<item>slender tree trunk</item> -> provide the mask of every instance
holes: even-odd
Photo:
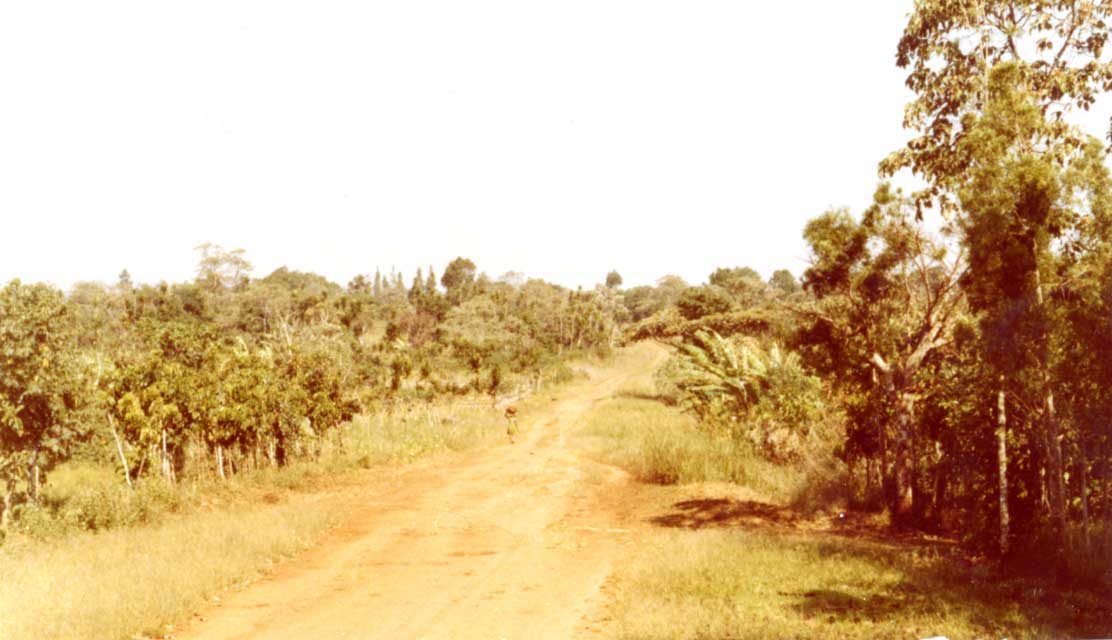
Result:
[[[107,415],[111,430],[123,468],[125,480],[129,488],[133,487],[130,475],[130,468],[123,449],[121,440],[116,429],[114,420],[111,414]]]
[[[1047,386],[1045,401],[1046,415],[1046,432],[1049,449],[1048,483],[1050,491],[1050,503],[1052,520],[1058,538],[1068,543],[1067,534],[1065,499],[1066,490],[1065,486],[1062,450],[1058,423],[1055,408],[1053,391],[1049,390],[1049,377],[1044,371],[1044,382]]]
[[[33,503],[38,501],[40,482],[40,476],[39,449],[37,446],[32,452],[28,463],[27,472],[27,485],[28,499]]]
[[[1079,447],[1080,468],[1079,472],[1081,505],[1082,513],[1083,537],[1085,552],[1087,557],[1091,550],[1090,521],[1088,487],[1089,480],[1088,473],[1088,458],[1084,447]]]
[[[935,452],[933,476],[933,486],[930,511],[932,520],[938,525],[942,524],[942,513],[947,486],[947,479],[949,471],[949,460],[943,451],[941,442],[935,440]]]
[[[9,476],[5,485],[3,500],[3,507],[0,513],[0,529],[7,530],[10,522],[14,496],[16,488],[16,480],[14,476]]]
[[[867,456],[864,458],[865,476],[865,480],[864,501],[868,503],[873,490],[873,460]]]
[[[222,480],[226,480],[226,477],[224,467],[224,462],[223,449],[222,445],[218,444],[216,448],[216,458],[217,468],[219,476]]]
[[[1106,543],[1106,562],[1112,565],[1112,476],[1109,472],[1112,465],[1112,440],[1107,435],[1104,442],[1101,468],[1102,482],[1105,500],[1104,503],[1104,533],[1107,538]]]
[[[168,448],[166,432],[164,426],[161,431],[161,468],[164,479],[169,483],[173,484],[172,470],[170,460]]]
[[[1044,426],[1046,439],[1048,463],[1048,482],[1051,518],[1057,539],[1067,542],[1064,472],[1062,451],[1052,383],[1049,372],[1049,357],[1047,351],[1049,347],[1049,336],[1044,333],[1041,337],[1040,354],[1040,370],[1044,396]],[[1032,249],[1035,260],[1034,274],[1036,299],[1040,311],[1045,312],[1045,299],[1038,263],[1039,252],[1036,240],[1032,240]]]
[[[1009,535],[1010,519],[1008,505],[1007,465],[1006,438],[1007,421],[1006,410],[1006,394],[1002,383],[997,396],[997,410],[998,408],[996,435],[997,443],[999,522],[999,550],[1002,557],[1007,554],[1009,546]]]

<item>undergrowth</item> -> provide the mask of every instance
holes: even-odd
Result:
[[[824,481],[834,474],[830,467],[814,463],[779,464],[766,460],[746,442],[700,429],[696,419],[650,393],[631,389],[620,393],[596,409],[580,434],[586,448],[602,460],[625,468],[641,481],[660,484],[681,484],[709,481],[724,481],[746,486],[773,502],[805,504],[817,509],[841,496],[823,494],[831,485]]]

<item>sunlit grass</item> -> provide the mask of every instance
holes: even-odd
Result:
[[[622,393],[598,407],[580,433],[584,446],[601,460],[626,468],[642,481],[663,484],[679,484],[707,481],[722,481],[745,485],[771,500],[787,501],[800,491],[806,480],[804,473],[797,467],[774,464],[761,458],[744,444],[700,430],[692,417],[654,398],[647,391],[633,389]]]
[[[822,535],[775,534],[758,531],[678,531],[643,549],[634,562],[621,568],[612,580],[614,603],[607,635],[628,639],[764,638],[927,638],[941,635],[954,640],[965,638],[1053,638],[1107,635],[1112,629],[1106,606],[1084,594],[1051,594],[1013,582],[998,583],[988,575],[979,576],[954,564],[954,559],[930,551]]]
[[[1112,635],[1112,613],[1105,598],[1083,591],[1061,592],[1042,582],[1000,578],[986,568],[969,566],[953,547],[873,539],[808,530],[808,512],[843,509],[845,483],[823,452],[788,465],[770,463],[744,445],[700,429],[694,418],[656,397],[643,375],[598,407],[579,433],[580,444],[599,459],[624,467],[642,482],[698,486],[690,488],[655,489],[675,498],[676,492],[730,492],[719,483],[739,484],[748,495],[760,496],[753,511],[767,509],[769,521],[746,524],[743,517],[727,522],[683,523],[692,514],[681,510],[681,519],[651,517],[657,535],[647,536],[630,563],[621,565],[610,580],[603,636],[629,639],[904,638],[1032,638],[1103,637]],[[685,501],[683,510],[724,503],[722,499]]]
[[[183,517],[169,518],[156,526],[123,528],[96,534],[83,534],[30,546],[0,555],[0,637],[13,639],[92,638],[129,638],[140,632],[162,636],[167,621],[179,621],[223,588],[266,569],[276,558],[299,551],[317,537],[336,514],[332,508],[319,503],[310,506],[298,502],[254,508],[238,504],[232,509],[193,513]]]

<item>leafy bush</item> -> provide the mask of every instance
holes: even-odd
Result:
[[[781,461],[797,459],[813,426],[820,419],[823,407],[821,382],[803,369],[798,356],[774,344],[763,346],[753,337],[724,338],[715,332],[698,331],[689,342],[680,343],[678,352],[656,375],[657,391],[664,397],[678,398],[681,405],[698,416],[702,423],[713,430],[726,432],[735,438],[748,440],[768,458]]]

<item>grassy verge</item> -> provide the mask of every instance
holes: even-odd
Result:
[[[638,519],[653,526],[633,558],[611,577],[603,629],[608,637],[636,639],[893,638],[1028,638],[1107,637],[1112,634],[1112,598],[1086,590],[1066,591],[1042,581],[1005,578],[966,561],[952,545],[893,535],[872,525],[855,530],[809,514],[840,509],[847,496],[831,489],[840,484],[830,467],[812,463],[781,465],[768,462],[742,444],[698,430],[693,418],[660,401],[650,390],[648,372],[598,408],[578,435],[582,446],[598,459],[624,467],[644,483],[693,486],[642,487]],[[668,503],[673,513],[658,513]]]
[[[770,500],[780,502],[790,500],[802,491],[807,482],[806,476],[799,468],[771,463],[757,456],[744,444],[697,429],[693,418],[658,400],[642,389],[630,388],[599,407],[579,434],[585,448],[600,460],[623,467],[645,482],[660,484],[682,484],[707,481],[722,481],[745,485]]]
[[[129,638],[141,633],[161,638],[168,631],[167,622],[181,620],[222,589],[264,571],[274,560],[302,549],[315,539],[338,513],[337,503],[308,505],[300,502],[256,507],[243,506],[167,519],[156,526],[123,528],[93,535],[85,534],[22,548],[19,553],[0,555],[0,638]]]
[[[644,639],[731,638],[828,638],[851,639],[948,637],[952,640],[967,638],[1026,638],[1105,637],[1112,629],[1108,602],[1090,594],[1057,592],[1020,581],[1000,581],[927,548],[884,544],[825,535],[718,530],[673,533],[642,551],[642,555],[612,578],[614,598],[609,633],[615,637]]]

